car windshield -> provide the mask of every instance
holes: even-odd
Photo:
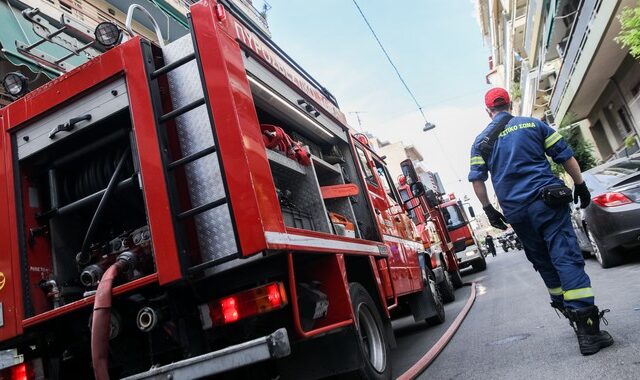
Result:
[[[640,160],[634,160],[630,160],[621,162],[604,168],[600,170],[593,173],[593,174],[598,181],[606,185],[612,184],[612,183],[621,179],[622,178],[635,173],[640,173]]]

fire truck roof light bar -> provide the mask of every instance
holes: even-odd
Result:
[[[329,137],[333,138],[336,136],[326,128],[313,119],[308,115],[285,99],[279,94],[274,91],[270,88],[265,85],[258,80],[249,75],[248,74],[248,78],[251,83],[257,86],[262,90],[268,93],[282,104],[295,112],[306,120],[311,124],[317,129]]]

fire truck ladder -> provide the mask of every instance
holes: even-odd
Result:
[[[165,58],[169,63],[156,69],[150,44],[142,44],[146,57],[147,70],[157,130],[159,134],[165,172],[168,183],[171,207],[176,233],[178,248],[181,253],[182,267],[192,272],[206,268],[223,259],[235,258],[238,254],[234,223],[228,205],[216,215],[204,216],[207,212],[229,203],[226,186],[221,197],[209,188],[208,184],[198,184],[206,174],[197,171],[197,161],[211,155],[217,154],[217,169],[211,169],[211,163],[202,162],[200,169],[213,170],[218,170],[216,180],[222,183],[222,171],[213,121],[207,102],[207,93],[197,58],[197,49],[191,35],[187,35],[162,48]],[[203,262],[196,265],[186,263],[187,245],[184,222],[203,214],[195,222]],[[191,205],[199,205],[182,211],[178,191],[178,185],[173,174],[178,168],[184,168],[187,173],[187,181],[191,198]],[[166,126],[174,121],[183,134],[179,137],[184,157],[171,160]],[[172,111],[165,112],[160,91],[159,81],[168,79],[173,105]],[[185,67],[180,74],[176,71],[195,60],[198,65],[197,69]],[[176,80],[179,76],[184,79],[186,72],[199,77],[180,81]],[[193,145],[198,146],[197,150],[185,154],[185,146],[189,151]],[[195,89],[198,79],[203,91]],[[203,200],[202,192],[208,192],[207,200]],[[211,145],[203,145],[201,140],[210,141]],[[205,131],[207,135],[203,139],[193,133],[202,135]],[[190,96],[181,96],[185,91],[189,91]],[[188,130],[191,135],[185,137],[184,130]],[[196,173],[188,173],[188,169],[196,169]]]
[[[32,43],[27,43],[16,40],[15,42],[17,50],[25,56],[35,60],[40,63],[61,72],[67,72],[75,67],[66,61],[71,58],[83,55],[89,60],[99,55],[104,49],[97,44],[93,35],[93,31],[81,23],[66,15],[62,15],[59,23],[61,27],[56,27],[47,21],[41,14],[39,8],[29,8],[22,11],[23,17],[31,23],[33,31],[40,39]],[[36,48],[46,43],[48,43],[58,46],[66,51],[65,55],[58,57],[54,57]]]

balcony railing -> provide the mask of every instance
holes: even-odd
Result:
[[[583,0],[582,5],[578,12],[578,16],[574,22],[569,40],[565,49],[564,61],[559,73],[551,99],[549,106],[553,113],[557,114],[561,102],[565,94],[581,54],[586,41],[589,37],[589,31],[593,20],[597,14],[600,5],[603,0]]]

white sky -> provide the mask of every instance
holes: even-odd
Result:
[[[352,127],[358,128],[356,116],[350,112],[359,111],[364,129],[383,140],[413,144],[423,155],[425,168],[439,173],[447,191],[455,193],[461,199],[468,194],[476,211],[481,209],[467,180],[470,147],[475,137],[490,121],[483,107],[483,93],[490,88],[485,82],[490,52],[484,47],[475,12],[475,0],[405,0],[398,2],[379,0],[357,0],[387,50],[410,87],[423,107],[429,121],[437,125],[436,129],[429,132],[421,132],[424,123],[413,102],[384,56],[351,0],[325,0],[321,2],[282,0],[268,0],[272,8],[267,15],[274,41],[334,94]]]

